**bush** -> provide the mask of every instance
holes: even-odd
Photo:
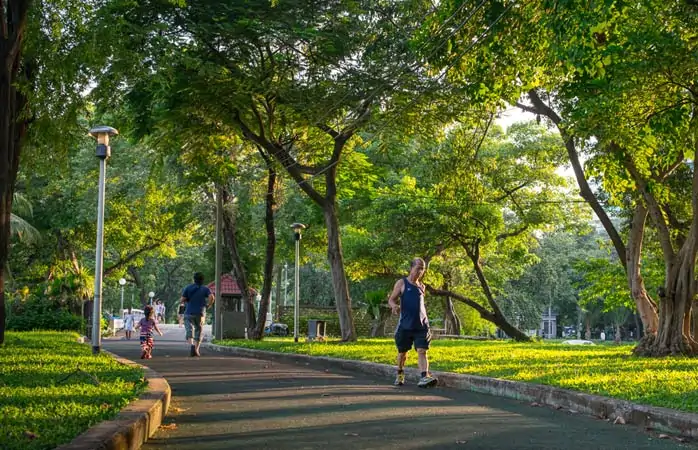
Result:
[[[308,331],[308,320],[322,320],[326,321],[326,332],[327,336],[341,336],[341,331],[339,323],[339,319],[337,315],[315,315],[311,317],[299,316],[299,336],[306,336]],[[279,322],[288,325],[289,335],[293,335],[293,328],[294,322],[292,314],[290,315],[281,317]]]
[[[9,316],[6,329],[16,331],[48,330],[67,331],[76,331],[80,333],[84,333],[86,326],[86,322],[83,318],[68,311],[66,308],[56,307],[53,302],[43,299],[34,298],[18,304],[13,305],[12,311]]]
[[[69,332],[34,332],[22,333],[8,332],[4,347],[0,347],[0,429],[0,448],[4,450],[46,450],[67,443],[97,423],[115,417],[119,411],[137,397],[147,386],[142,368],[122,364],[105,353],[92,356],[90,346],[77,343],[77,334]]]

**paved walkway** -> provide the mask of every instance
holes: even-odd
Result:
[[[496,397],[440,388],[423,390],[414,386],[392,387],[392,381],[320,366],[287,364],[221,355],[202,350],[202,358],[189,358],[181,330],[174,326],[165,326],[165,337],[157,337],[154,358],[146,363],[165,377],[172,387],[173,401],[166,424],[176,424],[162,429],[142,448],[149,449],[339,449],[580,449],[675,449],[688,447],[671,440],[660,439],[630,426],[613,425],[608,422]],[[140,361],[138,341],[109,340],[104,342],[104,347],[127,358]]]

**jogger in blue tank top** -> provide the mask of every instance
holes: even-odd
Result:
[[[397,376],[394,384],[398,386],[403,385],[405,380],[404,369],[408,351],[414,346],[418,354],[418,363],[421,374],[421,378],[418,383],[418,387],[429,387],[437,384],[437,380],[430,374],[427,354],[431,337],[428,318],[424,302],[424,286],[421,280],[427,266],[422,258],[414,258],[411,262],[409,275],[397,281],[389,297],[388,302],[394,314],[400,315],[395,335],[395,340],[398,353],[397,360]],[[400,297],[400,304],[396,302]]]

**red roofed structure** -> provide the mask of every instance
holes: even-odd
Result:
[[[221,275],[221,295],[217,295],[215,288],[215,281],[208,284],[208,287],[226,311],[243,311],[241,290],[236,280],[231,273],[225,273]],[[254,289],[250,288],[250,292],[251,296],[255,296],[258,292]]]
[[[237,282],[233,276],[229,273],[221,274],[221,295],[241,296],[241,291]],[[208,284],[208,287],[214,295],[218,296],[215,290],[215,281]]]

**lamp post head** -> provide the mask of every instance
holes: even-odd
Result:
[[[99,126],[92,128],[89,132],[89,134],[97,139],[98,144],[96,150],[96,155],[98,158],[105,159],[109,157],[110,153],[109,138],[112,136],[119,135],[118,130],[108,126]]]
[[[155,296],[155,293],[151,291],[152,292],[148,292],[150,293],[148,294],[151,299]]]
[[[299,241],[301,237],[301,231],[307,227],[304,224],[300,223],[295,223],[291,225],[291,227],[294,232],[294,236],[296,241]]]
[[[119,280],[119,284],[122,286],[124,286],[126,284],[126,280],[124,278],[120,278]]]

